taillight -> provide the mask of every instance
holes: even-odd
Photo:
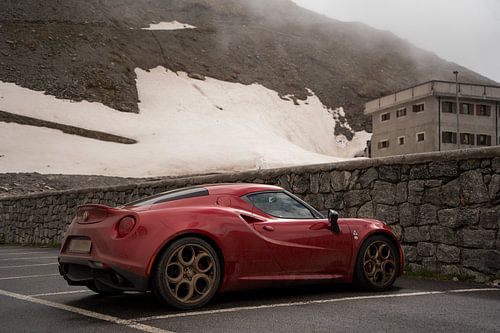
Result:
[[[134,227],[136,222],[135,218],[131,216],[127,216],[127,217],[122,218],[118,223],[116,228],[118,237],[120,238],[124,237],[130,233]]]

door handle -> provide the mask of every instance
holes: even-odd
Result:
[[[318,222],[316,223],[315,223],[308,228],[311,230],[316,230],[329,229],[329,225],[327,223],[323,222]]]
[[[274,228],[272,226],[266,225],[262,227],[264,228],[263,229],[267,231],[274,231]]]

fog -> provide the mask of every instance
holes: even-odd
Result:
[[[351,0],[292,0],[300,6],[342,21],[358,21],[382,30],[388,30],[419,47],[435,53],[442,58],[459,64],[477,72],[500,83],[500,0]]]

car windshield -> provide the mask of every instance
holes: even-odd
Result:
[[[151,196],[135,201],[128,203],[124,205],[125,207],[130,206],[144,206],[182,199],[196,197],[204,196],[208,196],[208,191],[206,188],[198,187],[191,187],[187,188],[183,188],[160,193],[155,195]]]

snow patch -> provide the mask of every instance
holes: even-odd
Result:
[[[217,80],[209,77],[204,81],[191,79],[185,72],[176,73],[159,66],[149,71],[136,69],[140,114],[120,112],[99,103],[83,102],[73,102],[0,81],[0,110],[8,112],[128,137],[137,140],[138,144],[128,145],[100,141],[67,134],[51,129],[0,122],[0,155],[4,155],[0,160],[0,172],[28,172],[106,175],[140,177],[235,171],[332,162],[351,157],[363,148],[370,135],[364,131],[357,133],[351,142],[334,136],[335,121],[314,93],[304,101],[298,100],[298,105],[280,98],[278,93],[258,84],[246,85]]]
[[[190,29],[194,29],[198,27],[188,24],[179,22],[175,20],[174,21],[168,22],[152,23],[146,28],[140,28],[143,30],[173,30]]]

